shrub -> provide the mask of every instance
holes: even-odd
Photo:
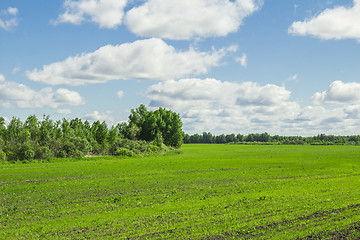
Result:
[[[61,152],[60,150],[57,156],[57,157],[62,158],[66,158],[67,156],[67,154],[65,150],[61,150]]]
[[[66,156],[75,156],[76,154],[80,156],[78,152],[78,151],[83,153],[81,154],[84,155],[84,153],[88,153],[91,149],[91,145],[89,143],[86,139],[82,139],[79,137],[68,137],[63,140],[62,149],[62,150],[66,152]]]
[[[29,160],[34,159],[35,155],[35,152],[34,152],[32,147],[30,143],[27,142],[22,145],[21,146],[18,152],[18,159],[22,160]]]
[[[158,132],[155,139],[153,143],[157,146],[161,148],[163,143],[163,139],[162,135]]]
[[[36,159],[44,159],[49,160],[52,156],[53,158],[53,154],[49,148],[50,147],[45,146],[41,146],[36,149],[35,156]]]
[[[115,155],[118,156],[126,156],[131,157],[135,155],[134,152],[128,149],[124,148],[119,148],[115,151]]]
[[[4,151],[0,150],[0,162],[2,162],[6,161],[7,157],[6,158],[6,153]]]
[[[77,149],[76,149],[72,156],[73,157],[79,159],[83,158],[84,157],[84,153],[81,151]]]
[[[154,152],[160,152],[161,151],[161,147],[157,146],[158,145],[149,144],[147,147],[147,152],[151,153]]]
[[[15,161],[17,158],[17,154],[16,149],[12,146],[8,146],[3,149],[5,150],[3,150],[6,155],[7,161]]]

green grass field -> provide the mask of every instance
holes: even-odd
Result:
[[[88,158],[77,161],[0,165],[0,239],[201,239],[337,239],[343,237],[355,239],[360,237],[360,147],[352,146],[293,146],[219,145],[184,145],[182,153],[121,159],[113,157]]]

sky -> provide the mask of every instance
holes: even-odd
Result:
[[[180,114],[183,122],[183,130],[189,134],[208,132],[215,134],[239,133],[243,134],[267,132],[272,135],[285,135],[310,136],[322,133],[338,135],[360,135],[360,0],[148,0],[0,0],[0,114],[8,123],[14,116],[24,120],[33,113],[41,120],[43,115],[48,115],[54,120],[79,118],[91,121],[105,121],[110,125],[127,121],[130,111],[143,103],[150,111],[163,107]]]

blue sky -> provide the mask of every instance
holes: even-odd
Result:
[[[211,132],[215,134],[268,132],[272,134],[306,136],[321,133],[343,135],[360,134],[360,81],[359,74],[360,52],[360,0],[290,0],[286,1],[274,0],[257,1],[253,0],[169,0],[58,0],[46,1],[0,0],[0,114],[9,121],[14,115],[24,120],[31,114],[36,114],[40,119],[44,113],[54,119],[79,117],[83,119],[106,121],[109,125],[127,120],[130,110],[143,103],[150,109],[165,107],[181,114],[186,133]]]

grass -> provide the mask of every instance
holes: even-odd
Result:
[[[97,157],[76,161],[22,164],[8,164],[0,165],[0,239],[202,239],[337,239],[343,237],[354,239],[360,237],[360,148],[355,146],[262,146],[230,145],[184,145],[182,154],[170,154],[133,158]]]

